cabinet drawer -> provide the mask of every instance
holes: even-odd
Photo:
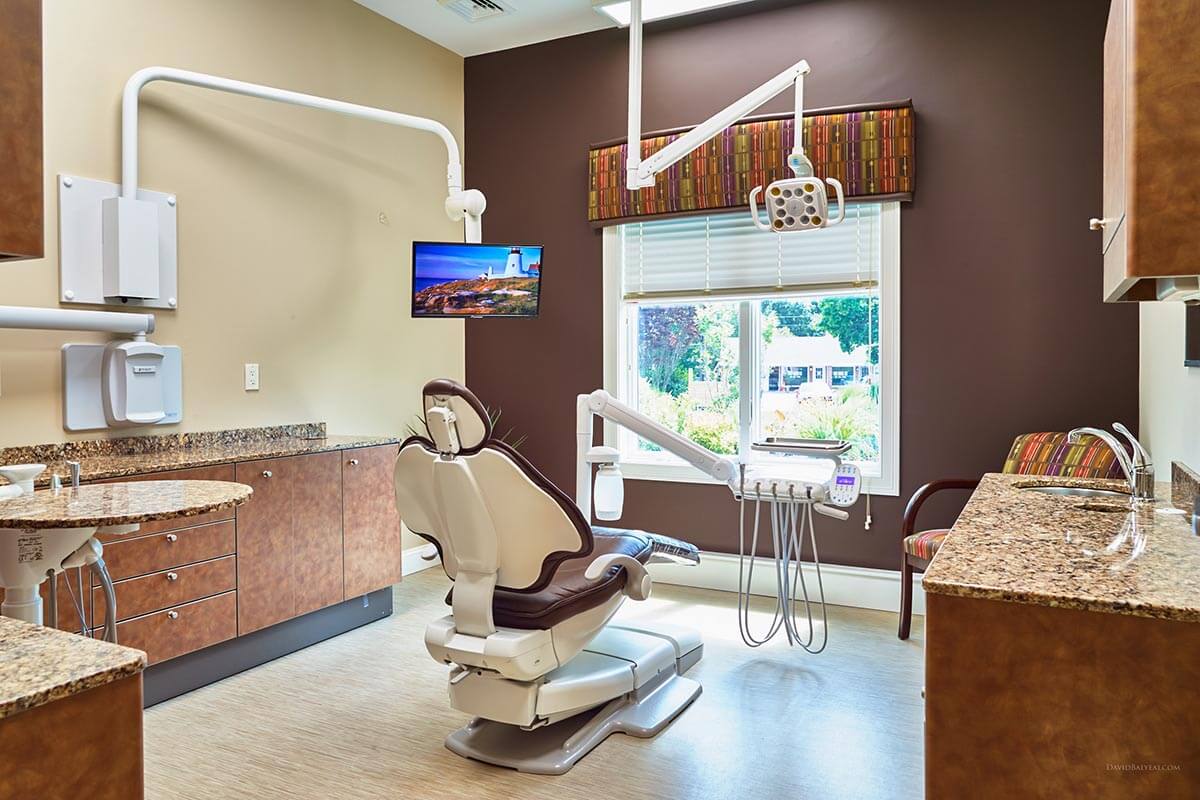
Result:
[[[236,590],[222,594],[131,619],[117,624],[117,635],[119,644],[146,652],[151,665],[231,639],[236,636]],[[102,630],[98,628],[94,631],[96,636],[102,636]]]
[[[236,589],[236,555],[116,582],[114,587],[116,593],[118,621]],[[105,623],[105,611],[103,590],[97,586],[93,591],[93,626],[97,627]]]
[[[205,467],[159,472],[142,475],[109,479],[101,481],[105,483],[163,480],[195,480],[234,481],[234,467],[231,463]],[[199,515],[158,520],[142,523],[138,533],[144,534],[195,526],[212,522],[234,519],[235,511],[232,507],[214,511]],[[126,537],[102,534],[97,537],[103,542],[119,541]]]
[[[235,523],[230,520],[200,526],[116,541],[105,546],[103,555],[111,576],[116,581],[204,561],[235,553],[236,547]],[[93,586],[100,586],[99,581],[93,574]]]

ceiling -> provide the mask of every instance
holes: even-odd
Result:
[[[472,56],[615,26],[611,20],[593,10],[591,0],[500,0],[511,9],[511,13],[471,23],[436,0],[354,0],[360,4],[423,36],[463,56]]]

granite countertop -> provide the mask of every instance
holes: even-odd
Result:
[[[327,436],[324,423],[304,423],[269,427],[87,440],[5,448],[0,449],[0,464],[45,463],[48,468],[38,479],[37,486],[49,486],[51,475],[58,474],[65,479],[69,472],[66,461],[80,462],[82,481],[105,480],[179,469],[193,468],[238,462],[399,443],[402,439],[392,436]]]
[[[7,617],[0,617],[0,720],[49,702],[65,698],[138,673],[145,667],[146,655],[140,651],[51,628],[37,626]]]
[[[104,453],[76,458],[81,465],[81,480],[88,481],[117,478],[178,469],[192,468],[237,462],[396,443],[401,440],[391,437],[327,436],[317,438],[278,438],[197,445],[187,445],[171,449],[138,453]],[[67,475],[68,471],[65,461],[47,463],[48,468],[38,485],[47,485],[51,474]]]
[[[1059,485],[1126,490],[1124,481],[1071,479],[988,473],[984,477],[923,576],[925,592],[1195,622],[1200,622],[1200,537],[1193,531],[1192,504],[1177,493],[1173,504],[1170,483],[1156,485],[1157,500],[1131,512],[1127,500],[1060,496],[1021,490],[1024,485]]]
[[[72,488],[38,490],[31,494],[0,501],[0,528],[28,529],[92,527],[133,524],[162,519],[193,516],[245,503],[252,493],[251,487],[235,482],[198,480],[175,481],[166,480],[88,485]]]

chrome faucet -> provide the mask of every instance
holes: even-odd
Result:
[[[1136,500],[1150,500],[1154,499],[1155,485],[1154,471],[1149,452],[1129,430],[1126,426],[1118,422],[1113,424],[1113,428],[1129,441],[1132,452],[1132,456],[1114,435],[1105,430],[1089,427],[1082,427],[1071,430],[1068,435],[1068,442],[1077,443],[1082,434],[1090,434],[1102,440],[1113,452],[1125,476],[1131,496]]]

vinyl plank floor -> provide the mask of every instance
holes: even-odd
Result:
[[[618,616],[624,620],[655,619],[697,627],[705,634],[705,657],[689,674],[704,685],[703,695],[654,740],[613,735],[564,777],[530,776],[461,759],[443,748],[443,737],[467,719],[447,706],[446,669],[430,659],[421,641],[426,622],[447,612],[443,603],[447,582],[439,570],[426,570],[395,588],[395,615],[149,709],[145,717],[146,796],[155,800],[436,798],[457,799],[610,800],[629,798],[785,798],[789,800],[904,800],[921,797],[923,777],[922,618],[914,619],[914,637],[904,643],[895,638],[895,614],[830,606],[828,650],[815,657],[777,641],[758,649],[747,648],[738,637],[735,594],[659,585],[646,603],[627,602]],[[756,599],[751,620],[760,631],[772,619],[765,601]]]

